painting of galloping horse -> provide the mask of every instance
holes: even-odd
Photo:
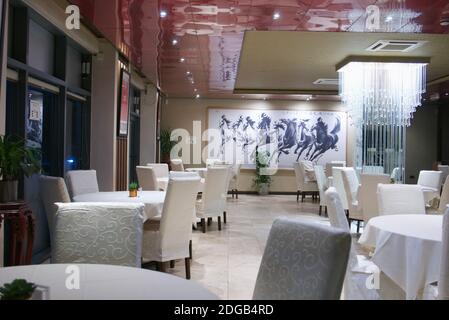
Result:
[[[279,168],[292,168],[294,161],[309,160],[317,164],[325,164],[333,160],[346,161],[347,116],[346,112],[328,111],[272,110],[236,109],[208,108],[209,131],[216,133],[215,138],[209,139],[219,145],[214,148],[218,153],[214,157],[226,160],[240,161],[247,168],[253,167],[255,162],[255,147],[264,148],[269,151],[271,162],[276,163]]]

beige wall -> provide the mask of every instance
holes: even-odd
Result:
[[[207,118],[207,107],[213,107],[234,108],[257,109],[290,110],[344,111],[340,102],[318,101],[298,101],[276,100],[246,100],[216,99],[188,99],[168,98],[162,108],[161,128],[174,130],[172,129],[182,128],[187,130],[193,135],[193,121],[201,121],[202,125],[201,131],[206,130]],[[295,192],[297,191],[293,170],[279,170],[277,174],[273,177],[273,182],[270,189],[273,192]],[[244,191],[253,191],[252,182],[254,174],[254,170],[243,170],[240,177],[239,186],[239,190]],[[352,163],[353,145],[353,127],[348,125],[347,161],[350,166]],[[200,137],[195,137],[196,141],[201,141]],[[203,141],[202,148],[206,145]]]

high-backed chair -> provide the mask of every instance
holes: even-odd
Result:
[[[380,215],[413,214],[424,214],[426,213],[424,196],[421,187],[417,185],[387,184],[378,184],[378,201],[379,213]]]
[[[350,228],[348,224],[346,215],[339,195],[337,191],[334,187],[330,187],[325,193],[326,202],[328,203],[328,215],[331,226],[342,229],[350,233]]]
[[[221,165],[226,163],[223,160],[214,158],[209,158],[207,159],[206,160],[206,167],[208,167],[216,165]]]
[[[196,210],[197,218],[201,219],[203,233],[206,233],[206,219],[217,217],[218,221],[218,229],[221,230],[221,215],[225,212],[226,206],[226,197],[229,180],[228,182],[229,170],[227,167],[210,167],[208,170],[202,195],[200,200],[196,204]]]
[[[342,171],[347,167],[333,167],[332,170],[332,177],[333,177],[332,181],[333,185],[332,185],[336,190],[340,197],[344,210],[346,211],[349,209],[348,200],[346,196],[346,192],[344,187],[343,176]]]
[[[154,170],[156,177],[157,178],[168,178],[169,176],[169,171],[168,164],[166,163],[148,163],[147,166],[152,167]]]
[[[171,171],[180,171],[180,172],[184,171],[184,167],[182,159],[171,159],[170,163],[171,165]]]
[[[155,191],[159,190],[158,185],[157,179],[155,171],[153,167],[141,166],[137,166],[136,168],[137,176],[139,184],[143,191]]]
[[[52,249],[52,263],[83,264],[102,264],[141,267],[143,216],[144,205],[131,203],[57,203],[58,210],[55,221],[54,242]]]
[[[318,193],[319,193],[318,186],[316,181],[312,181],[306,176],[304,166],[301,162],[296,162],[293,164],[297,185],[297,200],[299,203],[299,198],[301,195],[301,202],[305,201],[304,200],[306,195],[312,195],[313,200]]]
[[[343,168],[341,174],[342,172],[343,183],[345,191],[347,202],[348,200],[348,217],[349,221],[357,221],[357,233],[359,233],[360,226],[360,222],[363,221],[363,215],[361,203],[358,199],[359,195],[359,190],[360,186],[357,175],[354,168]]]
[[[449,205],[449,176],[447,177],[446,178],[445,183],[444,183],[440,199],[439,207],[438,211],[441,213],[444,213],[447,208],[447,205]]]
[[[44,176],[40,176],[39,180],[40,188],[40,196],[46,215],[49,228],[50,238],[52,244],[54,240],[54,224],[55,218],[58,208],[56,203],[67,203],[71,202],[70,196],[67,189],[64,179],[59,177]]]
[[[291,220],[285,219],[278,219],[273,223],[265,249],[256,282],[253,299],[262,300],[336,300],[340,298],[351,246],[351,236],[347,231],[303,220]]]
[[[439,198],[441,189],[442,179],[442,171],[437,171],[424,170],[420,171],[417,184],[423,187],[425,198],[426,203],[430,202],[434,198]]]
[[[333,168],[336,167],[346,167],[346,162],[344,161],[332,161],[326,164],[326,175],[328,178],[332,176],[333,174]]]
[[[327,208],[326,204],[325,191],[326,191],[328,187],[327,182],[327,178],[325,174],[323,166],[317,165],[315,167],[314,165],[314,170],[320,197],[319,215],[321,216],[323,206],[325,209],[325,213],[327,213]]]
[[[230,191],[232,195],[232,198],[234,198],[238,199],[238,189],[240,172],[241,168],[241,164],[233,164],[231,170],[231,178],[229,183],[228,192]]]
[[[367,174],[361,173],[360,178],[361,184],[358,198],[360,199],[364,222],[367,223],[371,218],[379,215],[379,211],[377,195],[378,185],[381,184],[388,184],[390,181],[390,176],[384,174],[380,175],[376,174]]]
[[[442,183],[444,183],[449,175],[449,165],[438,165],[438,171],[441,171],[442,173]]]
[[[79,195],[91,193],[95,193],[99,192],[99,190],[96,172],[95,170],[76,170],[72,171],[67,171],[65,179],[68,191],[72,199],[76,196]]]
[[[440,275],[438,285],[438,300],[449,300],[449,207],[444,215],[443,222],[442,252],[441,258]]]
[[[172,175],[169,181],[165,200],[160,222],[153,223],[151,220],[144,224],[143,247],[142,257],[144,261],[158,261],[158,269],[165,272],[165,262],[181,259],[185,259],[186,274],[186,278],[190,280],[190,260],[191,252],[190,244],[192,229],[192,215],[194,211],[197,192],[200,181],[200,176],[180,176]]]

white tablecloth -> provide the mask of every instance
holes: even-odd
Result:
[[[407,299],[416,299],[420,290],[425,288],[425,286],[438,280],[440,265],[442,245],[442,216],[432,215],[388,215],[375,217],[369,220],[359,241],[362,245],[375,248],[374,254],[372,260],[380,269],[400,287],[405,291]]]
[[[74,202],[122,202],[143,203],[145,206],[145,220],[161,215],[165,198],[166,193],[159,191],[138,191],[138,197],[133,198],[129,197],[129,191],[119,191],[117,192],[104,192],[92,193],[75,196],[73,199]]]
[[[49,299],[54,300],[116,300],[120,299],[129,300],[213,300],[219,298],[192,280],[187,280],[174,276],[159,272],[136,268],[106,265],[90,265],[86,264],[70,265],[79,267],[80,283],[79,290],[75,289],[69,290],[66,286],[66,279],[74,272],[65,273],[69,265],[63,264],[48,264],[44,265],[38,265],[2,268],[0,270],[0,284],[9,283],[15,279],[20,278],[44,287],[49,287]]]

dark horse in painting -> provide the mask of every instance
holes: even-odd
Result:
[[[298,126],[299,132],[299,138],[297,142],[297,147],[294,153],[298,154],[297,159],[296,161],[298,161],[302,154],[307,148],[308,150],[306,157],[308,157],[314,145],[314,137],[308,129],[306,125],[306,123],[311,119],[307,119],[305,120],[300,120],[300,122]],[[299,154],[298,152],[300,149]]]
[[[328,126],[323,122],[322,117],[318,118],[316,125],[312,127],[311,132],[316,131],[315,149],[310,158],[311,161],[313,161],[326,152],[331,149],[337,150],[337,143],[339,139],[338,134],[341,129],[341,122],[339,118],[336,118],[337,122],[333,130],[328,134]]]
[[[279,121],[283,124],[285,125],[285,132],[282,141],[278,143],[278,160],[282,153],[287,154],[289,154],[289,149],[293,147],[296,143],[297,129],[297,119],[280,119]]]

